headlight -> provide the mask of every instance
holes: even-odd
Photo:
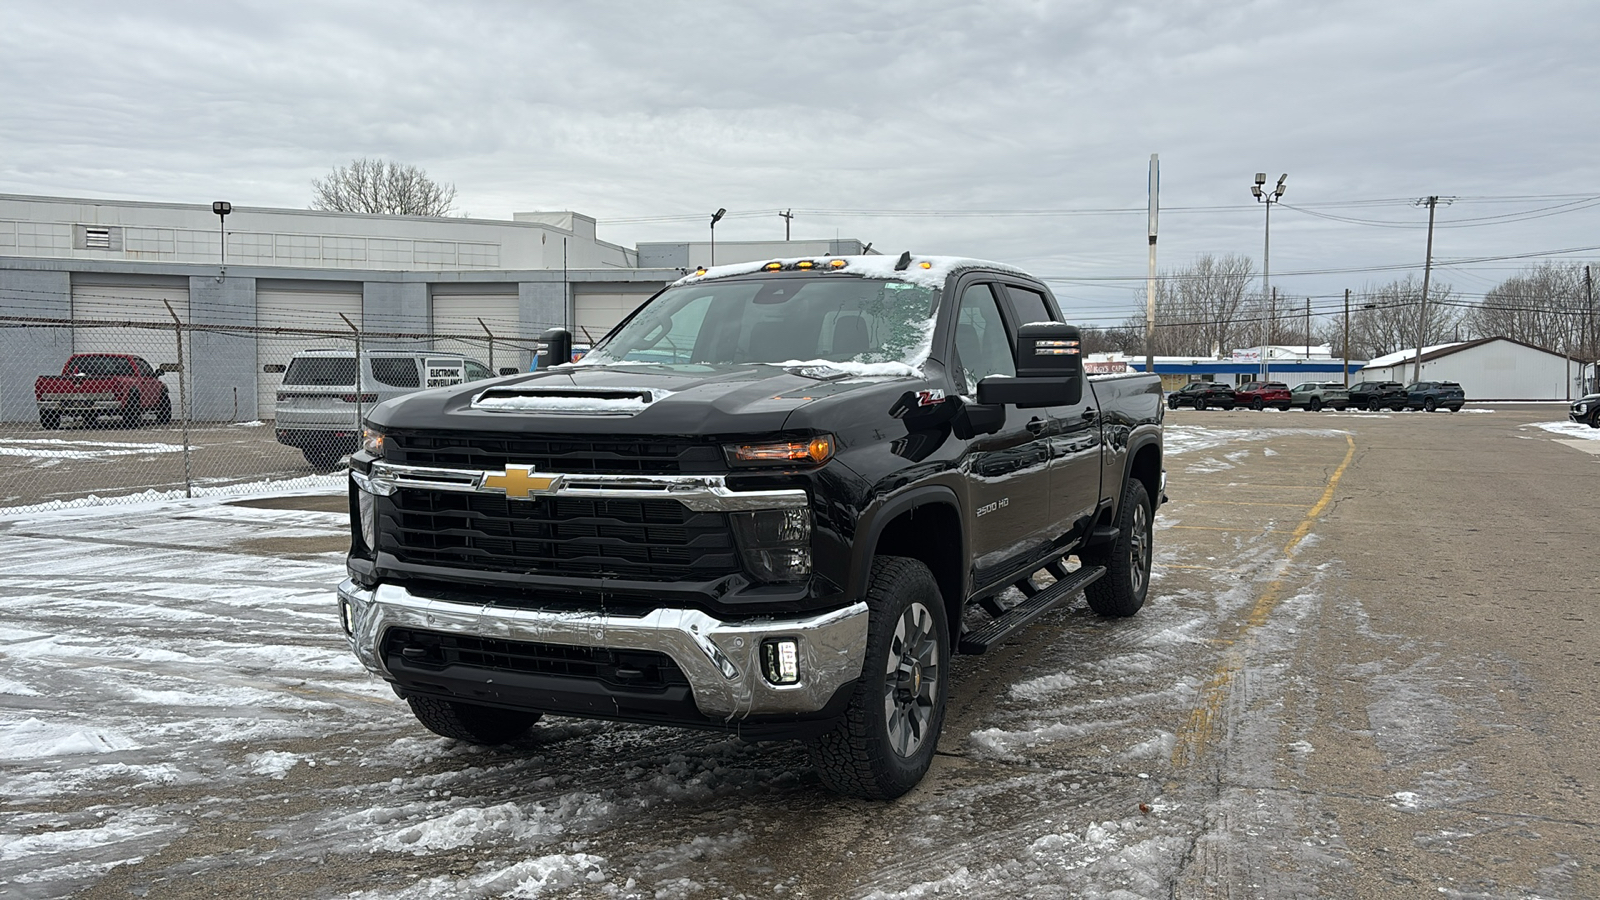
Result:
[[[833,454],[836,442],[832,435],[820,435],[813,438],[774,442],[726,445],[724,449],[729,464],[737,466],[788,465],[816,465],[825,462]]]
[[[377,520],[375,496],[366,490],[358,489],[357,494],[359,514],[359,525],[361,532],[361,539],[366,548],[375,554],[377,547]]]
[[[369,427],[363,427],[362,434],[362,449],[371,456],[379,458],[384,457],[384,435],[380,432]]]
[[[810,542],[812,527],[811,512],[807,509],[773,509],[729,514],[748,571],[760,580],[770,582],[793,582],[805,580],[811,573],[811,557]]]
[[[1574,411],[1580,414],[1587,412],[1587,404],[1581,402],[1574,405]]]

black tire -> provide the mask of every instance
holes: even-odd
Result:
[[[1197,397],[1194,402],[1194,410],[1201,411],[1207,408],[1205,398]]]
[[[1378,412],[1382,410],[1383,405],[1379,399],[1375,396],[1369,398],[1367,402],[1367,410],[1373,412]]]
[[[1277,410],[1286,412],[1290,410],[1292,406],[1292,403],[1282,403],[1277,406]]]
[[[1434,398],[1428,397],[1423,399],[1422,407],[1423,411],[1431,413],[1437,409],[1437,404]]]
[[[121,417],[124,425],[131,428],[136,427],[142,423],[142,398],[137,390],[131,391],[121,412]]]
[[[414,696],[407,698],[407,702],[418,721],[435,734],[475,744],[486,745],[502,744],[515,739],[526,733],[542,717],[541,713],[506,710],[429,697]]]
[[[310,446],[302,449],[304,457],[309,465],[315,470],[325,472],[334,470],[343,456],[337,449],[324,446]]]
[[[155,423],[159,425],[165,425],[170,424],[172,416],[172,409],[170,396],[167,392],[163,391],[155,410]]]
[[[1225,403],[1221,408],[1225,411],[1231,411],[1235,408],[1236,404],[1231,401]]]
[[[1173,397],[1168,399],[1168,403],[1169,409],[1177,409],[1179,405],[1177,398]]]
[[[1250,407],[1252,410],[1261,411],[1265,409],[1265,402],[1260,398],[1256,398],[1251,402]]]
[[[1308,402],[1308,409],[1312,412],[1319,412],[1322,408],[1322,402],[1320,397],[1312,396]]]
[[[61,415],[59,411],[51,410],[40,410],[39,415],[41,427],[46,430],[55,430],[60,428],[61,424]]]
[[[1106,574],[1088,586],[1085,593],[1091,609],[1099,615],[1115,617],[1130,617],[1142,608],[1148,593],[1153,545],[1153,517],[1147,490],[1141,480],[1130,478],[1124,490],[1118,516],[1119,537],[1105,546],[1086,551],[1080,557],[1084,565],[1106,566]]]
[[[1588,421],[1589,426],[1592,428],[1600,429],[1600,408],[1597,408],[1595,411],[1591,412]]]
[[[916,785],[930,767],[945,714],[951,646],[943,600],[930,570],[920,561],[902,557],[884,557],[874,560],[866,600],[870,613],[863,674],[856,684],[840,727],[813,740],[807,748],[825,786],[843,795],[874,800],[896,799]]]

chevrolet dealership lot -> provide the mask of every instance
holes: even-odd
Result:
[[[1121,897],[1600,897],[1600,824],[1593,747],[1600,746],[1600,624],[1592,559],[1600,509],[1589,497],[1600,469],[1600,433],[1565,421],[1564,405],[1494,405],[1457,414],[1168,411],[1169,495],[1157,521],[1157,561],[1150,603],[1132,620],[1100,620],[1078,601],[1001,652],[956,659],[952,708],[934,770],[910,795],[887,805],[842,800],[822,790],[800,746],[638,726],[549,719],[519,746],[483,749],[432,736],[350,656],[335,619],[332,589],[344,570],[345,502],[336,478],[245,487],[264,470],[283,480],[312,475],[260,425],[209,430],[198,451],[243,461],[217,476],[243,495],[50,510],[87,478],[105,479],[105,494],[171,490],[128,463],[170,459],[168,429],[8,434],[0,447],[9,511],[0,517],[0,897]]]

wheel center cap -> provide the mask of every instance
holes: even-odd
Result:
[[[922,678],[922,667],[918,664],[914,664],[910,681],[910,689],[913,694],[920,694],[920,686]]]

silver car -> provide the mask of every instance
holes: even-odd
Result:
[[[1341,383],[1327,382],[1306,382],[1291,387],[1291,407],[1304,408],[1314,412],[1326,408],[1345,410],[1350,404],[1348,389]]]
[[[265,373],[283,372],[283,381],[276,395],[275,431],[278,443],[300,449],[313,469],[329,470],[359,445],[362,415],[380,402],[426,388],[447,386],[494,377],[488,367],[474,359],[444,352],[375,350],[362,353],[360,387],[357,386],[357,359],[350,350],[307,350],[296,354],[287,366],[265,365]]]

